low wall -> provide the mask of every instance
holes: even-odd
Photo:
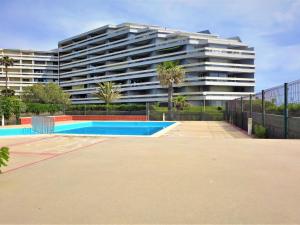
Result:
[[[145,115],[62,115],[60,116],[53,116],[55,122],[67,121],[76,120],[96,120],[105,121],[109,120],[122,121],[145,121],[147,120],[147,116]],[[20,124],[24,125],[27,124],[31,124],[32,120],[31,117],[21,117],[20,120]]]
[[[147,120],[147,116],[145,115],[74,115],[70,117],[72,117],[72,120],[111,120],[128,121],[145,121]]]

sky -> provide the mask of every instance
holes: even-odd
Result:
[[[194,32],[208,29],[214,34],[225,37],[239,36],[243,42],[255,48],[256,54],[256,91],[282,84],[282,83],[300,79],[300,0],[0,0],[0,48],[16,48],[25,49],[48,50],[56,48],[59,41],[74,35],[108,24],[117,24],[125,22],[130,22],[148,24]]]

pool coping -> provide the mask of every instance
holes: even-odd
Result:
[[[8,138],[27,137],[32,137],[51,136],[72,136],[77,137],[75,136],[82,137],[159,137],[165,134],[172,129],[181,124],[179,121],[125,121],[96,121],[90,120],[92,121],[74,121],[70,123],[66,123],[58,124],[56,125],[63,125],[76,123],[95,122],[170,122],[174,123],[170,125],[169,126],[158,131],[153,134],[149,135],[115,135],[95,134],[65,134],[61,133],[43,134],[38,134],[20,135],[16,135],[0,136],[0,139],[4,138]],[[2,128],[5,129],[15,129],[18,127],[11,127],[9,128]],[[21,127],[24,128],[32,128],[30,127]]]

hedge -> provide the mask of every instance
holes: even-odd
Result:
[[[63,108],[62,105],[56,104],[51,104],[33,103],[27,103],[26,106],[26,112],[29,113],[33,113],[38,115],[42,113],[50,113],[52,115],[57,112],[62,111]]]
[[[142,104],[111,104],[113,105],[109,105],[108,108],[111,111],[138,111],[145,110],[146,108],[146,106]],[[80,105],[71,105],[66,108],[66,111],[77,111],[75,110],[82,111],[88,111],[92,110],[96,111],[97,110],[102,111],[106,111],[106,105],[100,104],[95,105],[91,104],[84,105],[78,104]]]

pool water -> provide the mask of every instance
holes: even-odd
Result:
[[[34,133],[33,133],[31,128],[0,128],[0,137],[3,136],[8,136],[25,135],[34,135]]]
[[[58,132],[58,133],[73,134],[94,134],[113,135],[152,135],[152,134],[157,132],[157,131],[161,130],[161,127],[99,127],[95,126],[97,127],[86,127],[68,130]]]
[[[66,134],[89,135],[138,135],[147,136],[152,135],[175,123],[173,122],[120,122],[114,121],[96,122],[93,121],[89,122],[83,122],[75,123],[60,125],[56,125],[54,129],[54,134]],[[36,135],[31,128],[0,128],[0,136],[7,136],[30,135]]]

